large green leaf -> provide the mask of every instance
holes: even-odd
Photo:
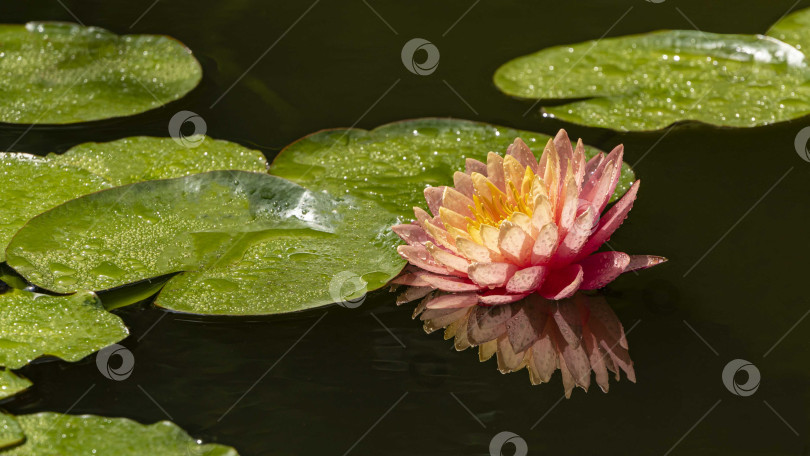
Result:
[[[0,174],[2,174],[2,186],[0,186],[0,255],[0,261],[5,261],[5,248],[15,232],[34,216],[78,196],[109,187],[101,178],[83,170],[61,164],[48,159],[21,153],[0,153]]]
[[[694,120],[710,124],[735,127],[754,127],[792,119],[810,114],[810,72],[804,55],[793,47],[773,38],[757,35],[725,35],[694,31],[661,31],[647,34],[605,39],[549,48],[508,62],[497,70],[493,80],[503,92],[517,97],[543,99],[587,99],[545,108],[547,113],[563,120],[580,124],[622,130],[656,130],[680,121]]]
[[[159,106],[182,97],[196,86],[201,79],[202,71],[200,65],[183,44],[167,36],[141,35],[119,36],[101,28],[80,26],[76,24],[31,22],[25,25],[0,25],[0,121],[9,123],[62,124],[88,121],[136,114]]]
[[[203,136],[185,138],[196,147],[187,147],[176,142],[172,138],[132,137],[104,143],[84,143],[70,149],[62,155],[52,154],[44,158],[20,153],[0,153],[0,170],[3,176],[3,185],[0,189],[0,199],[4,202],[0,207],[0,261],[5,261],[5,249],[14,234],[31,218],[66,201],[105,188],[142,181],[175,177],[215,170],[227,170],[266,171],[267,162],[261,153],[227,141],[217,140]]]
[[[120,318],[104,310],[94,294],[85,292],[69,296],[45,296],[22,290],[14,291],[0,295],[0,366],[16,369],[41,356],[50,355],[69,361],[77,361],[94,352],[123,339],[128,335],[128,330]]]
[[[778,39],[796,47],[799,50],[805,53],[805,55],[810,55],[810,7],[796,12],[785,17],[774,25],[768,30],[767,35]]]
[[[265,172],[267,168],[267,163],[263,155],[259,152],[228,141],[217,140],[203,136],[186,137],[184,144],[171,138],[143,137],[130,137],[103,143],[84,143],[70,149],[61,155],[52,154],[48,157],[58,162],[82,168],[102,177],[107,181],[117,186],[143,181],[177,177],[214,170],[239,170]],[[191,148],[185,144],[194,144]]]
[[[69,293],[81,290],[102,290],[174,272],[193,270],[236,261],[252,243],[279,235],[314,236],[333,231],[338,218],[332,213],[334,203],[328,196],[308,191],[283,179],[263,174],[238,171],[216,171],[179,178],[142,182],[98,192],[70,201],[34,218],[17,233],[7,249],[7,263],[34,284],[59,293]]]
[[[98,455],[133,456],[151,455],[172,456],[204,455],[209,456],[239,456],[235,449],[223,445],[213,444],[201,444],[176,425],[167,421],[146,425],[124,418],[111,418],[89,415],[76,416],[49,412],[17,416],[18,422],[25,434],[26,440],[24,444],[0,452],[3,456],[33,456],[56,455],[87,456]]]
[[[285,148],[271,164],[270,170],[272,174],[284,177],[311,189],[324,190],[334,194],[350,194],[356,197],[375,201],[391,212],[407,218],[413,218],[412,206],[425,206],[423,191],[426,186],[451,185],[453,173],[464,169],[465,158],[484,160],[489,150],[502,154],[517,136],[523,138],[538,157],[550,136],[537,133],[464,120],[429,118],[397,122],[379,127],[370,131],[358,129],[322,131],[303,138]],[[635,178],[632,171],[626,163],[614,198],[624,193]],[[589,147],[585,152],[590,157],[598,151]]]
[[[259,243],[248,249],[241,260],[232,264],[183,274],[172,279],[158,296],[156,305],[182,312],[204,314],[242,314],[246,315],[291,312],[338,302],[345,302],[368,291],[382,287],[400,272],[405,263],[395,251],[400,239],[388,228],[398,220],[372,201],[358,201],[349,204],[345,201],[336,208],[341,219],[333,234],[316,236],[286,236]]]
[[[8,447],[22,442],[25,438],[22,430],[18,422],[13,416],[0,412],[0,449]]]
[[[37,286],[63,293],[86,289],[102,290],[174,272],[191,271],[170,280],[157,303],[172,310],[208,314],[265,314],[294,311],[335,302],[332,279],[347,271],[360,277],[369,290],[381,287],[401,270],[403,262],[394,249],[399,240],[388,228],[397,219],[370,201],[356,201],[350,198],[335,199],[324,193],[310,191],[284,179],[266,174],[237,171],[218,171],[178,178],[138,183],[106,190],[73,200],[35,218],[17,233],[8,250],[8,263]]]
[[[27,389],[32,385],[31,381],[23,377],[18,376],[12,371],[5,369],[0,369],[0,400],[2,400],[15,395]],[[2,438],[0,438],[0,446],[2,446]]]

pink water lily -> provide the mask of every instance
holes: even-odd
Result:
[[[398,298],[400,303],[428,296],[424,309],[460,309],[477,305],[492,306],[514,303],[534,293],[548,300],[561,300],[572,296],[577,290],[591,290],[603,287],[625,272],[656,265],[667,260],[660,256],[634,255],[613,251],[597,252],[624,220],[631,209],[641,182],[636,180],[623,197],[605,212],[621,174],[623,147],[619,146],[607,155],[599,153],[587,161],[581,139],[573,148],[566,131],[560,130],[556,137],[548,141],[539,162],[521,139],[516,139],[503,157],[493,152],[488,154],[486,163],[467,158],[466,171],[454,173],[454,186],[430,187],[425,190],[426,201],[432,215],[420,208],[414,208],[416,222],[391,227],[407,244],[398,247],[398,253],[411,264],[393,283],[410,287]]]

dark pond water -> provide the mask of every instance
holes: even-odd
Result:
[[[1,148],[45,154],[87,141],[104,141],[132,135],[166,136],[168,120],[181,108],[198,112],[207,122],[209,135],[261,149],[270,159],[286,144],[317,129],[355,125],[366,128],[405,118],[448,115],[552,133],[561,127],[603,149],[622,143],[644,184],[632,215],[612,240],[617,249],[669,256],[667,265],[616,280],[605,292],[627,329],[639,383],[613,382],[609,393],[577,391],[565,401],[559,375],[548,385],[530,387],[526,373],[500,375],[493,361],[481,364],[472,352],[457,353],[437,334],[425,335],[408,308],[395,308],[392,295],[377,291],[355,310],[333,307],[278,318],[214,320],[168,314],[147,304],[118,311],[133,331],[123,343],[135,354],[135,372],[124,382],[109,381],[98,372],[92,357],[78,363],[44,362],[23,369],[36,388],[7,406],[14,414],[48,410],[130,417],[146,423],[170,417],[197,438],[234,445],[243,455],[488,455],[492,436],[507,430],[525,439],[530,455],[725,454],[810,455],[810,323],[807,287],[810,246],[807,240],[810,164],[797,155],[793,140],[808,118],[765,128],[734,131],[690,124],[663,132],[625,134],[568,125],[525,112],[531,104],[501,95],[491,83],[491,74],[503,61],[547,46],[667,28],[696,28],[716,32],[760,33],[792,7],[810,7],[809,1],[597,1],[579,2],[322,0],[318,2],[202,1],[3,1],[2,21],[79,20],[119,32],[171,34],[191,47],[205,68],[202,86],[175,104],[133,117],[64,128],[0,127]],[[437,71],[426,77],[407,72],[399,58],[403,44],[415,36],[432,41],[442,53]],[[748,359],[761,374],[761,385],[753,396],[737,396],[727,390],[720,376],[728,361]]]

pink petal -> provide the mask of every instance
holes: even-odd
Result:
[[[474,204],[473,200],[462,193],[451,187],[445,187],[442,196],[441,205],[451,210],[464,216],[472,218],[473,215],[470,209]]]
[[[597,207],[600,214],[603,211],[607,205],[614,191],[620,177],[623,163],[623,145],[618,145],[606,158],[607,161],[613,160],[613,170],[609,173],[612,177],[612,180],[604,193],[597,193],[596,198],[592,200],[595,203],[600,203]]]
[[[523,301],[522,305],[518,305],[517,309],[512,317],[507,323],[507,334],[515,352],[521,352],[526,350],[531,347],[538,338],[544,327],[548,315],[541,310],[539,306],[535,305],[527,299]]]
[[[580,251],[573,261],[579,261],[599,249],[603,243],[607,241],[624,220],[631,209],[640,185],[640,180],[637,180],[626,193],[600,220],[596,230]]]
[[[511,306],[504,306],[484,307],[478,306],[473,311],[468,319],[467,332],[467,339],[474,344],[482,344],[496,338],[505,333],[507,321],[511,318],[513,310]]]
[[[505,286],[518,269],[516,265],[509,263],[499,263],[494,262],[490,263],[474,263],[469,266],[467,273],[472,281],[483,287],[500,287]]]
[[[596,383],[599,385],[603,392],[608,392],[609,388],[609,377],[603,357],[608,355],[601,350],[596,339],[587,326],[583,327],[583,339],[585,350],[588,355],[590,365],[595,375]]]
[[[560,366],[564,376],[566,368],[573,379],[575,385],[580,386],[587,391],[590,384],[590,375],[591,369],[588,357],[584,349],[580,344],[574,345],[568,343],[559,333],[555,334],[558,350],[565,362]]]
[[[424,193],[425,198],[429,209],[433,216],[439,216],[439,209],[442,204],[442,200],[445,188],[445,186],[439,186],[437,187],[429,187],[425,188]]]
[[[577,187],[581,189],[585,174],[586,170],[586,165],[584,147],[582,139],[578,139],[576,147],[574,153],[574,174]]]
[[[478,173],[487,176],[487,165],[477,160],[472,159],[468,157],[465,162],[465,170],[466,174],[470,175],[474,173]]]
[[[443,291],[452,292],[456,292],[477,291],[483,288],[466,279],[450,276],[438,275],[423,271],[418,271],[413,274],[420,280],[429,286]]]
[[[440,248],[429,242],[426,245],[428,251],[436,262],[449,268],[466,274],[470,263],[467,260],[448,251]]]
[[[547,264],[555,253],[558,242],[558,234],[556,225],[552,222],[544,226],[539,232],[532,248],[531,259],[531,263],[535,265]]]
[[[533,171],[536,174],[538,170],[538,164],[537,160],[532,153],[530,149],[521,138],[516,138],[512,145],[508,146],[507,150],[507,154],[512,155],[519,163],[525,167],[531,167]]]
[[[498,246],[501,254],[510,262],[523,266],[528,265],[531,255],[534,239],[529,236],[526,232],[517,225],[508,221],[504,221],[501,225],[499,232]]]
[[[391,229],[402,239],[409,245],[422,245],[426,242],[432,240],[427,234],[423,228],[418,225],[412,223],[410,224],[401,224],[392,226]]]
[[[506,191],[504,170],[503,163],[503,157],[493,152],[489,152],[487,159],[487,177],[495,186],[503,192]]]
[[[426,304],[427,309],[453,309],[470,307],[476,305],[478,301],[478,296],[474,293],[452,293],[450,294],[443,294],[436,297]]]
[[[533,291],[540,287],[544,279],[547,268],[543,266],[533,266],[516,271],[506,285],[506,289],[508,293],[528,293]]]
[[[566,298],[574,294],[578,288],[583,278],[583,272],[581,267],[577,264],[572,264],[562,268],[550,271],[539,291],[540,295],[548,299],[557,300]]]
[[[600,343],[601,347],[606,351],[615,365],[624,370],[629,380],[635,383],[636,379],[632,361],[629,356],[629,354],[625,348],[616,345],[612,346],[608,345],[603,339]]]
[[[467,197],[471,199],[473,195],[473,188],[472,181],[469,175],[458,171],[453,175],[455,189],[457,190]]]
[[[422,269],[439,274],[449,274],[453,271],[436,262],[431,256],[425,246],[418,245],[418,246],[403,245],[397,247],[397,251],[400,255],[402,257],[411,264]]]
[[[596,223],[596,215],[594,209],[587,207],[583,213],[578,216],[563,240],[558,247],[553,258],[552,264],[556,266],[560,266],[568,264],[575,258],[577,254],[584,246],[592,232]]]
[[[585,258],[579,262],[583,270],[583,280],[580,285],[580,289],[587,290],[592,290],[600,288],[615,280],[620,274],[624,272],[630,261],[630,257],[626,253],[609,251],[610,252],[600,252]]]
[[[573,160],[574,152],[568,134],[564,129],[560,129],[554,139],[554,143],[559,155],[561,169],[567,169],[568,165]]]
[[[665,257],[649,255],[629,255],[629,264],[625,267],[624,272],[629,272],[635,270],[641,269],[645,269],[668,261]]]
[[[569,300],[558,301],[555,311],[552,315],[555,321],[559,333],[566,343],[574,347],[579,347],[582,335],[582,329],[583,325],[580,313],[575,304]]]
[[[397,277],[389,282],[394,284],[403,285],[417,287],[428,287],[431,285],[424,280],[416,273],[406,273],[408,274],[403,274]]]
[[[602,297],[589,299],[588,306],[590,309],[590,316],[588,321],[588,325],[598,340],[604,340],[610,345],[615,345],[617,344],[626,349],[629,347],[620,321],[609,305]]]
[[[503,294],[500,292],[493,292],[489,293],[479,294],[479,303],[484,305],[493,306],[498,306],[515,302],[520,300],[526,297],[528,293],[518,294]]]

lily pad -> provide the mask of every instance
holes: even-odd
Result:
[[[120,36],[98,27],[87,27],[70,23],[54,23],[33,22],[23,25],[0,25],[0,121],[11,123],[44,124],[67,124],[137,114],[181,98],[198,84],[202,75],[201,67],[188,48],[170,37],[150,35],[130,35]]]
[[[0,449],[3,448],[18,444],[24,440],[25,436],[18,422],[13,416],[0,412]]]
[[[176,311],[200,314],[256,315],[293,312],[338,302],[350,307],[359,306],[361,301],[351,302],[365,293],[382,287],[399,273],[405,264],[395,250],[400,241],[389,228],[399,220],[371,201],[352,201],[343,200],[336,210],[341,219],[333,234],[316,236],[291,236],[277,237],[250,247],[239,261],[232,264],[185,273],[172,279],[157,297],[156,305]]]
[[[27,438],[24,444],[0,452],[4,456],[71,455],[77,456],[104,455],[131,456],[150,455],[173,456],[203,455],[208,456],[239,456],[235,449],[223,445],[213,444],[201,444],[176,425],[165,420],[147,426],[126,418],[111,418],[89,415],[67,415],[50,412],[36,414],[16,416],[18,421]]]
[[[64,294],[83,289],[102,290],[174,272],[192,271],[171,279],[157,300],[159,305],[178,311],[209,314],[267,314],[305,309],[335,302],[332,279],[347,270],[361,278],[369,291],[382,286],[400,271],[404,263],[396,253],[397,238],[387,229],[397,219],[371,202],[357,202],[350,198],[334,199],[322,192],[312,192],[277,176],[239,171],[217,171],[178,178],[144,182],[110,189],[72,200],[31,220],[15,237],[8,249],[8,263],[35,285]]]
[[[374,201],[390,212],[411,219],[413,206],[424,206],[423,190],[427,186],[452,185],[454,171],[463,170],[465,158],[484,160],[489,150],[503,154],[516,137],[521,137],[538,157],[550,137],[543,134],[464,120],[429,118],[390,123],[372,130],[352,129],[325,130],[305,137],[286,147],[271,164],[269,173],[287,178],[308,188],[327,191],[333,194],[350,194],[356,197]],[[623,194],[635,178],[633,172],[625,163],[614,199]],[[599,151],[588,146],[585,153],[589,158]]]
[[[0,261],[5,261],[5,248],[12,237],[30,218],[78,196],[110,187],[103,179],[87,171],[55,162],[49,159],[22,153],[0,153],[0,172],[3,182],[0,190]]]
[[[48,355],[55,356],[67,361],[77,361],[92,353],[127,337],[128,330],[120,318],[104,310],[99,301],[93,293],[85,292],[70,296],[55,296],[39,295],[25,290],[16,290],[0,295],[0,365],[12,369],[20,368],[38,357]]]
[[[756,35],[726,35],[694,31],[675,30],[591,41],[577,44],[552,47],[508,62],[495,71],[494,82],[503,92],[517,97],[550,100],[587,99],[544,108],[548,114],[569,122],[618,130],[657,130],[679,121],[692,120],[720,126],[749,127],[771,124],[804,116],[810,113],[810,71],[805,56],[794,47],[771,37]]]
[[[31,381],[23,377],[18,376],[13,372],[3,368],[0,372],[0,400],[8,398],[28,389],[32,385]],[[0,447],[2,447],[2,438],[0,438]]]
[[[793,46],[807,55],[810,55],[810,7],[788,15],[776,23],[768,30],[767,35],[775,38]]]
[[[214,171],[179,178],[136,183],[91,194],[68,202],[34,218],[15,235],[7,250],[7,263],[34,284],[57,293],[69,293],[81,290],[103,290],[166,274],[228,264],[238,260],[249,246],[261,240],[281,235],[316,236],[333,231],[338,219],[332,212],[334,203],[327,195],[308,191],[286,180],[265,174],[236,171]]]
[[[185,138],[185,144],[176,141],[172,138],[144,137],[130,137],[110,142],[98,143],[92,142],[80,144],[59,155],[53,154],[49,155],[54,161],[84,169],[104,178],[108,182],[117,186],[144,181],[170,178],[216,170],[240,170],[262,172],[267,171],[267,163],[261,152],[246,148],[238,144],[222,140],[217,140],[200,135]],[[185,146],[193,143],[193,147]]]

